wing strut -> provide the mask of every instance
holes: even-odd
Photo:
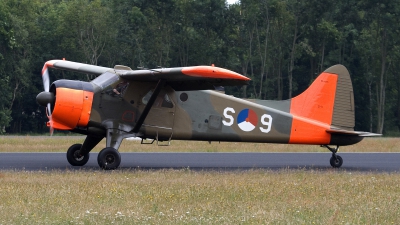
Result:
[[[161,90],[164,86],[166,82],[166,80],[160,79],[158,82],[156,87],[148,102],[133,129],[132,130],[133,133],[137,133],[141,127],[149,112],[157,97]]]

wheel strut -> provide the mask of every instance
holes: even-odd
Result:
[[[337,145],[336,148],[333,148],[327,145],[323,145],[320,147],[325,147],[330,151],[331,151],[333,155],[337,155],[335,154],[339,151],[339,147],[341,146]]]

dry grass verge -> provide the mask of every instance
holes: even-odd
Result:
[[[400,174],[367,174],[330,171],[304,171],[300,170],[275,172],[262,170],[229,172],[196,172],[184,170],[139,171],[124,171],[102,172],[97,171],[43,172],[0,172],[0,224],[208,224],[383,224],[400,224]]]
[[[170,146],[157,146],[155,143],[151,145],[146,145],[140,144],[140,141],[134,141],[124,140],[119,150],[122,152],[327,152],[327,148],[322,148],[318,146],[277,144],[259,143],[225,142],[220,143],[216,142],[209,143],[204,141],[172,141]],[[67,136],[63,137],[57,136],[53,137],[39,136],[24,136],[14,137],[0,136],[0,152],[65,152],[72,144],[84,142],[84,136]],[[400,138],[366,138],[361,142],[351,146],[342,146],[340,152],[400,152]],[[93,152],[97,152],[105,147],[105,139],[97,145]]]
[[[275,171],[261,170],[226,172],[197,172],[189,170],[157,170],[83,171],[54,171],[50,172],[8,171],[0,171],[0,224],[400,224],[400,174],[346,172],[331,170],[326,171],[311,170],[289,170]],[[158,147],[154,145],[142,145],[135,141],[124,141],[120,151],[153,152],[272,152],[327,151],[316,146],[286,145],[243,143],[215,143],[174,141],[171,147]],[[30,136],[14,138],[2,136],[0,140],[0,149],[4,152],[64,152],[72,143],[81,143],[85,137],[38,137]],[[375,138],[365,140],[357,145],[344,147],[342,151],[359,152],[398,152],[399,138]],[[99,151],[106,143],[102,143],[93,151]]]

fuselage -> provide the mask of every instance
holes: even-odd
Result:
[[[162,89],[144,122],[138,136],[145,138],[156,138],[160,140],[190,140],[244,142],[282,143],[328,145],[326,144],[345,145],[353,144],[362,140],[362,138],[339,137],[326,132],[330,125],[322,122],[290,114],[291,100],[281,101],[264,101],[260,105],[251,100],[245,100],[210,90],[192,91],[175,91],[167,86]],[[145,82],[127,82],[110,73],[106,78],[107,84],[96,81],[92,82],[95,92],[90,121],[100,124],[106,123],[121,124],[121,128],[128,132],[132,129],[144,108],[154,88],[154,84]],[[125,82],[126,86],[122,94],[118,95],[114,91],[119,84]]]

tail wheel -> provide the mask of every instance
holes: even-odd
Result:
[[[334,155],[336,156],[332,156],[330,159],[330,163],[332,167],[337,168],[341,167],[343,163],[343,161],[342,157],[338,156],[340,155]]]
[[[107,147],[105,148],[99,152],[98,157],[98,163],[101,168],[107,170],[113,170],[118,168],[120,164],[121,160],[120,153],[115,149],[111,147]]]
[[[82,155],[81,156],[80,151],[82,144],[74,144],[68,149],[67,154],[67,159],[69,163],[73,166],[82,166],[86,164],[88,162],[89,158],[89,153]]]

